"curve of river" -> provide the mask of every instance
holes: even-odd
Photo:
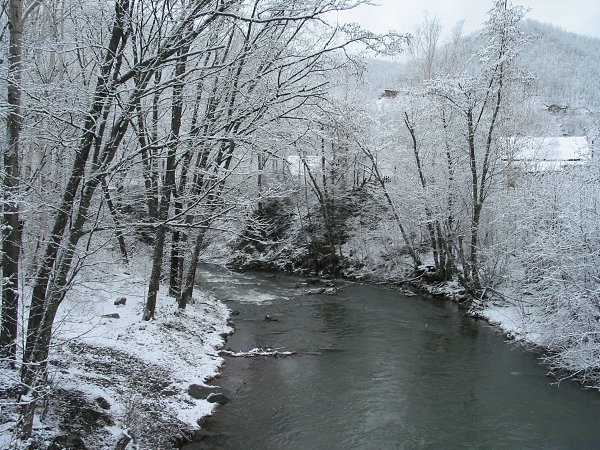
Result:
[[[268,346],[298,352],[295,356],[284,358],[227,358],[222,376],[214,382],[229,392],[232,401],[221,407],[204,426],[202,440],[185,446],[185,450],[204,449],[389,449],[412,448],[517,448],[564,449],[600,447],[600,394],[583,390],[575,383],[564,382],[557,386],[536,359],[516,346],[507,344],[500,333],[485,322],[465,317],[452,302],[405,296],[399,291],[376,286],[338,282],[345,287],[338,295],[303,295],[307,290],[317,288],[303,284],[305,280],[287,275],[237,274],[204,266],[200,281],[239,314],[234,317],[236,331],[226,345],[236,351]],[[264,321],[266,314],[277,320]]]

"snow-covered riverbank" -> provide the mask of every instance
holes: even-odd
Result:
[[[47,396],[46,408],[39,408],[40,416],[36,421],[34,437],[40,443],[52,441],[58,434],[81,438],[88,449],[115,448],[116,442],[129,435],[140,448],[169,448],[177,437],[181,437],[198,427],[198,419],[211,413],[215,405],[206,400],[192,397],[188,392],[191,385],[202,385],[217,374],[223,361],[217,354],[224,341],[223,336],[231,332],[227,322],[230,311],[210,294],[197,290],[192,304],[183,312],[178,311],[175,300],[166,296],[166,289],[160,291],[155,321],[145,322],[141,320],[147,285],[148,264],[146,258],[139,257],[127,266],[97,260],[82,271],[77,282],[61,306],[51,353],[49,374],[51,389]],[[11,448],[11,406],[2,407],[1,448]],[[17,372],[3,371],[1,383],[7,387],[16,384]]]

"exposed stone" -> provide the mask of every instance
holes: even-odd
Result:
[[[230,401],[228,397],[227,397],[222,393],[210,393],[206,399],[209,403],[217,403],[221,405],[224,405]]]
[[[322,294],[325,292],[325,288],[322,288],[318,289],[308,290],[304,292],[304,295],[317,295]]]
[[[188,387],[187,392],[192,398],[199,399],[203,399],[207,398],[210,394],[215,394],[216,387],[210,386],[203,386],[196,384],[192,384]]]
[[[125,297],[121,297],[114,301],[114,305],[118,306],[126,304],[127,300]]]
[[[95,400],[98,405],[103,409],[105,410],[109,410],[111,406],[109,402],[105,399],[102,397],[97,397]]]

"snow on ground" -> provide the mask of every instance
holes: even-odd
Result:
[[[165,448],[173,444],[173,439],[198,427],[198,419],[211,413],[214,405],[206,400],[194,398],[187,393],[190,385],[204,385],[207,380],[216,376],[223,361],[218,355],[218,350],[223,344],[223,336],[231,332],[227,322],[229,310],[212,296],[197,290],[193,301],[184,312],[179,312],[174,298],[167,297],[166,287],[162,286],[157,301],[156,319],[147,323],[141,320],[147,286],[147,276],[150,272],[148,258],[143,256],[134,259],[128,267],[115,263],[104,263],[96,256],[95,263],[84,268],[77,278],[77,283],[62,304],[58,314],[50,360],[50,377],[52,388],[45,413],[45,418],[37,424],[38,439],[49,439],[54,435],[66,432],[80,434],[89,448],[113,448],[124,432],[132,435],[140,448]],[[115,300],[126,298],[125,305],[115,305]]]
[[[500,327],[504,332],[513,336],[521,336],[523,333],[523,325],[522,316],[516,307],[510,307],[504,306],[492,305],[483,308],[481,315],[488,320],[490,324]]]

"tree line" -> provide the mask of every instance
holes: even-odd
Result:
[[[184,309],[192,294],[200,249],[213,221],[237,206],[232,187],[247,181],[244,176],[233,177],[246,160],[267,154],[255,136],[275,127],[279,121],[318,107],[327,89],[326,74],[342,63],[341,50],[352,42],[375,44],[381,38],[358,30],[329,24],[328,17],[364,2],[360,0],[180,0],[176,1],[122,0],[96,2],[61,0],[28,3],[21,0],[9,0],[3,10],[2,49],[7,60],[1,81],[6,91],[2,176],[2,318],[0,342],[3,360],[20,368],[18,434],[23,441],[31,436],[34,411],[47,386],[47,363],[57,310],[95,245],[97,234],[110,232],[125,263],[130,258],[131,232],[146,233],[152,241],[152,266],[142,319],[153,320],[161,277],[168,272],[170,293]],[[18,344],[19,314],[27,314],[22,347]],[[135,221],[123,213],[127,207],[140,210]]]

